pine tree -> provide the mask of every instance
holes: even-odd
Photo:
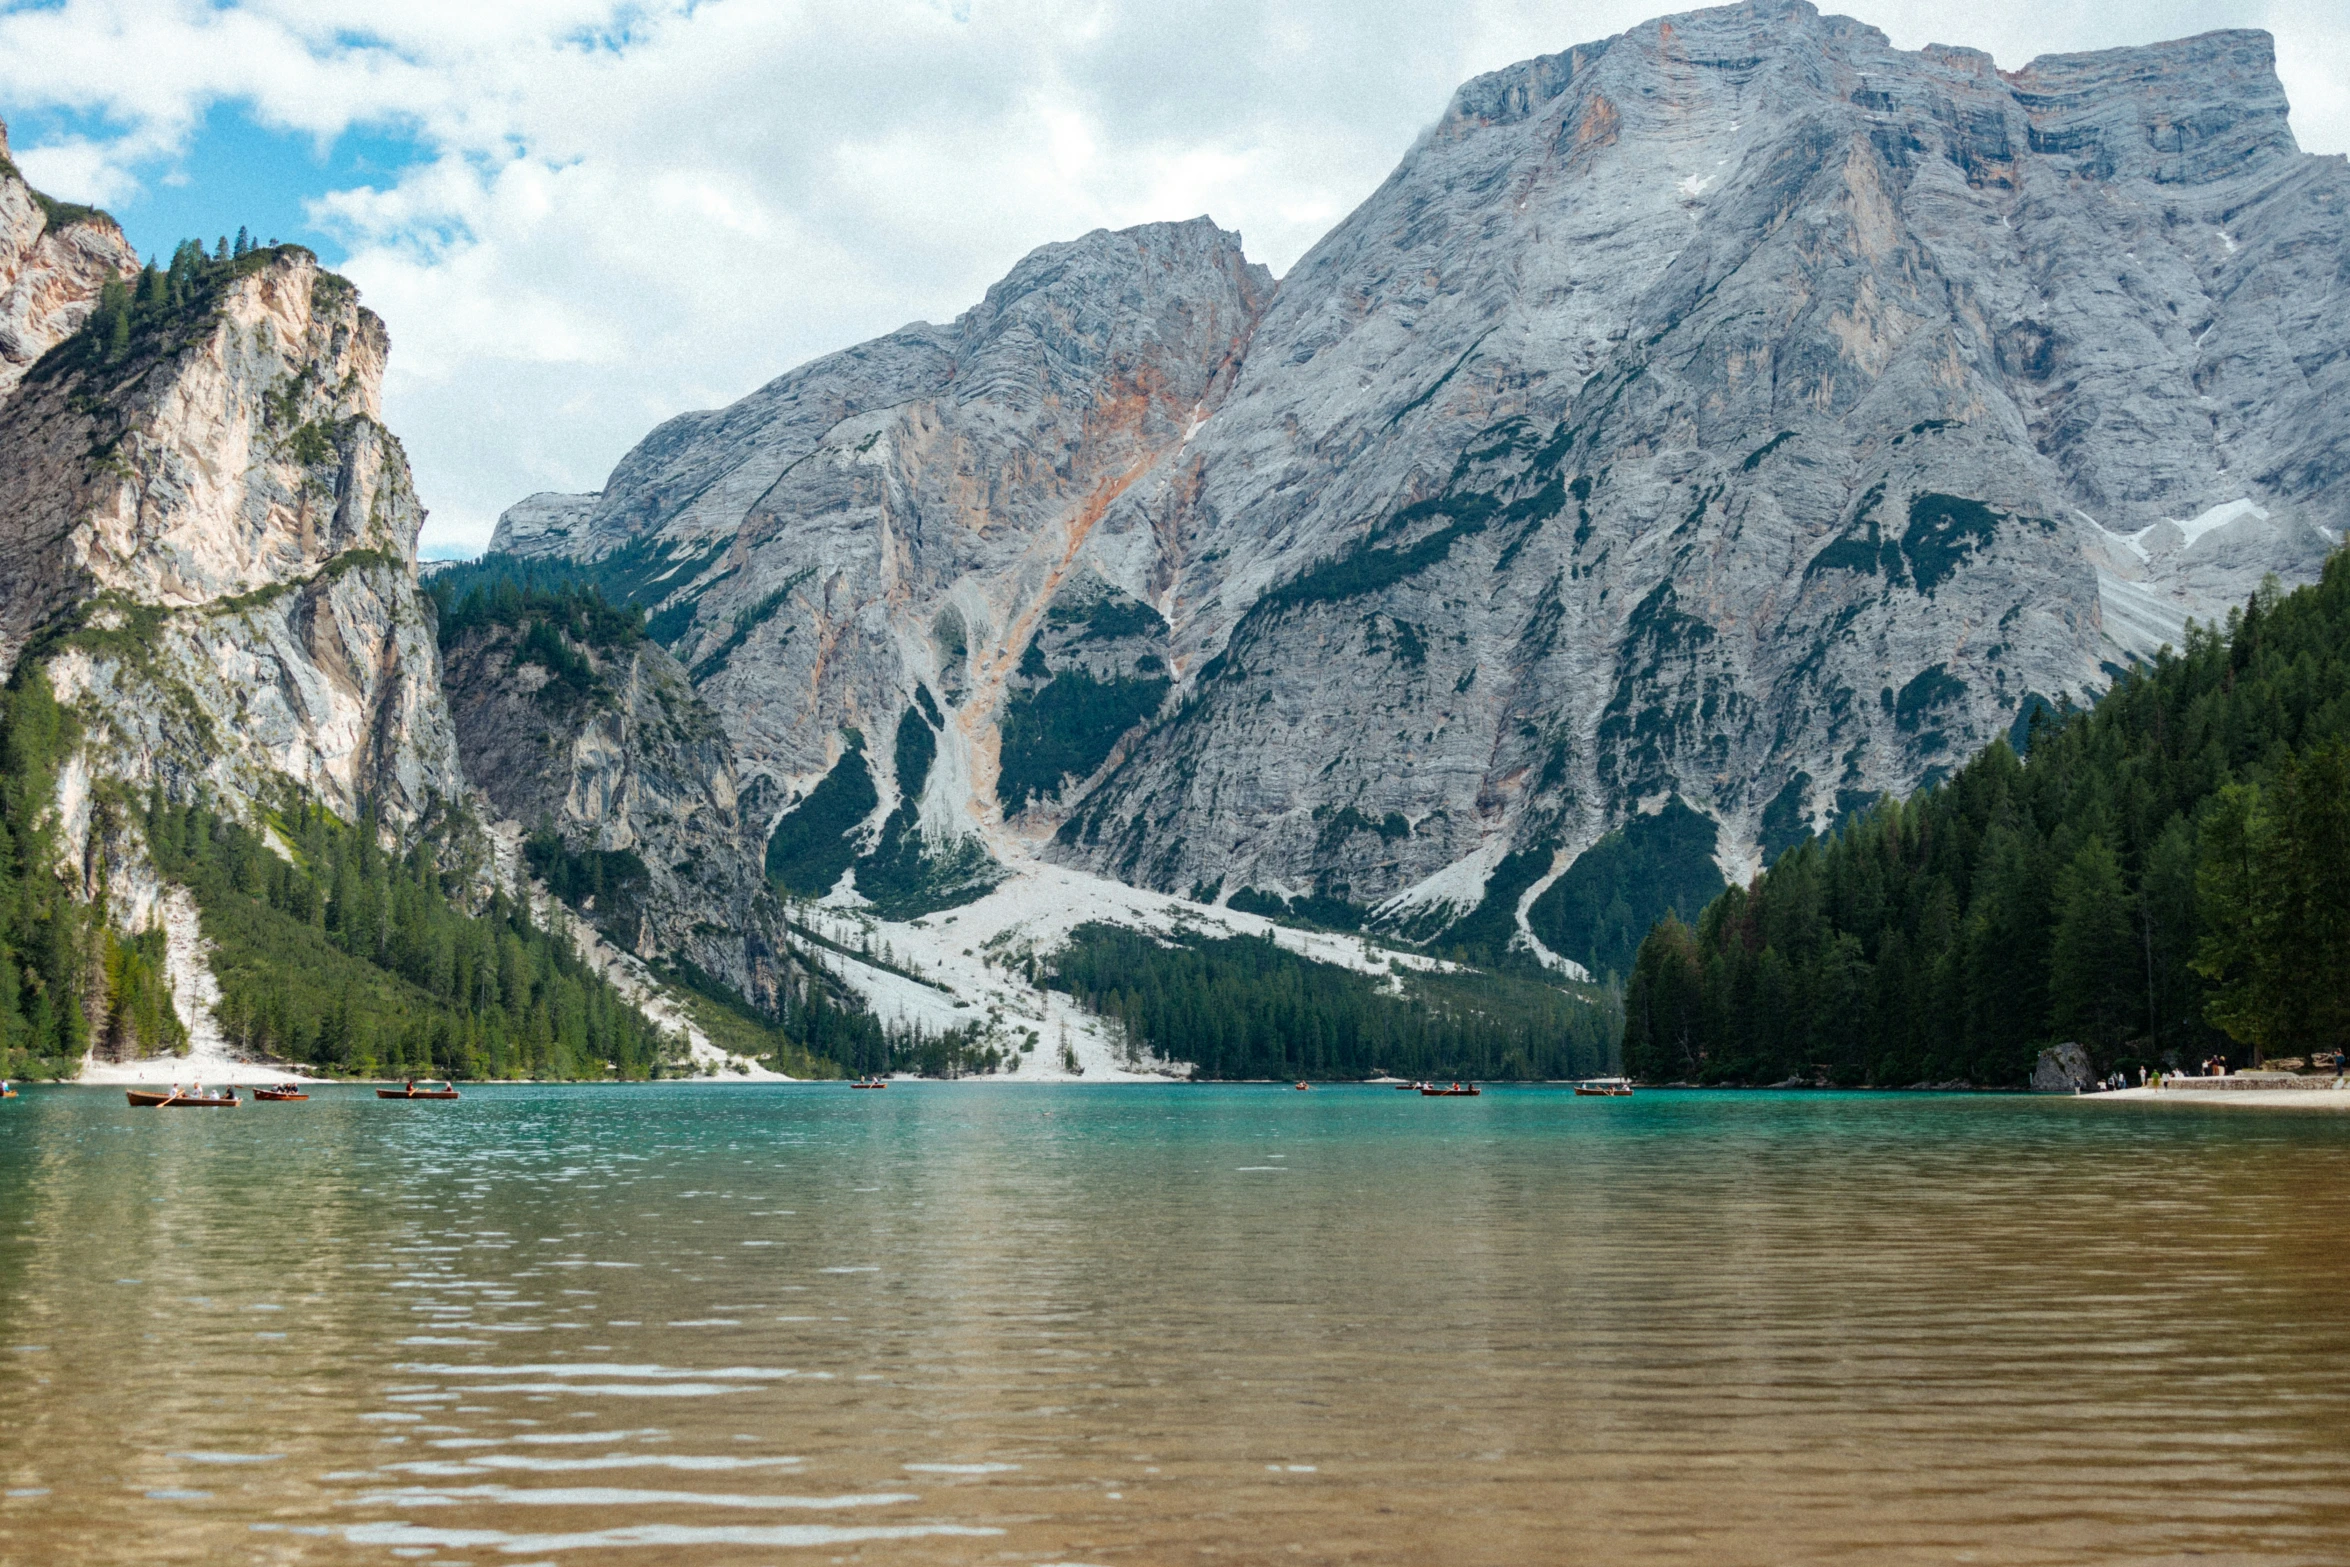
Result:
[[[2129,893],[2118,861],[2101,837],[2092,837],[2057,874],[2054,890],[2055,916],[2050,955],[2051,1024],[2056,1035],[2108,1048],[2129,1037],[2141,1015],[2140,945],[2133,927]]]

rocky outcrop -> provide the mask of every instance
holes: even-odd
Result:
[[[685,958],[738,993],[772,1004],[777,982],[778,921],[759,871],[759,831],[745,827],[729,743],[716,718],[695,695],[681,667],[657,646],[627,633],[594,639],[569,636],[545,621],[577,662],[566,680],[530,646],[528,624],[483,623],[463,629],[444,650],[443,683],[467,772],[502,817],[559,842],[570,866],[533,865],[540,875],[580,882],[572,897],[601,928],[640,958]],[[553,846],[542,835],[533,847],[548,860]]]
[[[918,808],[928,842],[965,834],[1181,893],[1294,898],[1426,936],[1478,919],[1563,963],[1588,957],[1557,890],[1588,847],[1605,841],[1675,885],[1733,874],[1874,796],[1928,782],[2042,703],[2078,700],[2270,571],[2302,579],[2350,523],[2350,325],[2324,304],[2350,250],[2344,161],[2297,151],[2266,35],[2241,31],[2000,70],[1969,49],[1895,50],[1876,30],[1792,0],[1764,0],[1674,17],[1469,82],[1389,180],[1274,287],[1206,220],[1097,235],[1037,252],[953,326],[916,325],[653,432],[593,497],[535,497],[500,526],[503,546],[596,561],[601,581],[644,604],[755,775],[855,818],[823,832],[875,853],[899,809],[898,737],[936,737]]]
[[[500,516],[487,552],[523,559],[562,559],[601,553],[592,530],[596,507],[602,496],[541,492],[514,504]]]
[[[2045,1093],[2085,1091],[2091,1084],[2096,1072],[2087,1050],[2076,1042],[2065,1042],[2040,1051],[2033,1070],[2030,1085],[2033,1091]]]
[[[6,127],[0,123],[0,399],[5,399],[36,360],[79,328],[90,314],[106,281],[131,277],[139,268],[137,255],[112,219],[103,212],[54,201],[33,190],[21,177],[9,155]]]
[[[380,380],[388,344],[381,321],[358,305],[355,289],[290,246],[190,269],[180,293],[130,310],[119,340],[85,330],[34,365],[0,412],[0,666],[40,656],[60,697],[83,710],[93,769],[139,788],[158,780],[181,799],[206,788],[223,802],[270,800],[285,783],[308,789],[349,818],[369,796],[396,822],[463,792],[453,733],[440,699],[431,625],[415,584],[412,547],[423,516],[399,445],[380,422]]]

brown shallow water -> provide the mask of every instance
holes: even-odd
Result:
[[[127,1110],[118,1091],[36,1088],[0,1111],[0,1562],[443,1563],[2337,1563],[2350,1559],[2350,1344],[2338,1207],[2350,1184],[2350,1116],[1965,1097],[1654,1093],[1623,1103],[1527,1089],[1443,1102],[1378,1089],[898,1087],[880,1095],[830,1087],[483,1088],[447,1105],[380,1103],[362,1091],[199,1116]]]

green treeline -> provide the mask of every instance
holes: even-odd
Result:
[[[448,653],[472,633],[490,630],[519,631],[513,654],[514,665],[538,664],[549,676],[536,700],[559,712],[606,694],[588,653],[624,654],[645,639],[643,610],[613,606],[592,584],[536,574],[527,567],[496,557],[494,566],[461,566],[438,573],[425,586],[436,611],[439,646]]]
[[[78,737],[72,714],[58,704],[38,667],[23,666],[11,688],[0,694],[0,1077],[69,1076],[92,1047],[109,1054],[144,1054],[185,1048],[185,1032],[172,1006],[164,973],[164,934],[157,928],[124,939],[105,921],[101,907],[80,903],[58,863],[62,850],[52,808],[57,772]]]
[[[1626,1067],[1647,1079],[1766,1083],[1794,1077],[1850,1084],[2024,1083],[2041,1047],[2062,1039],[2083,1042],[2102,1069],[2192,1063],[2207,1053],[2294,1055],[2350,1045],[2350,669],[2350,554],[2336,552],[2319,583],[2283,597],[2266,588],[2222,630],[2192,627],[2185,648],[2125,677],[2093,708],[2039,724],[2024,758],[1999,740],[1949,780],[1900,804],[1884,801],[1829,840],[1798,844],[1748,887],[1728,890],[1691,927],[1668,919],[1643,942],[1626,996]]]
[[[1065,777],[1085,778],[1102,765],[1120,737],[1157,710],[1172,682],[1164,674],[1099,680],[1080,666],[1062,671],[1039,689],[1016,693],[1006,702],[1001,723],[999,795],[1008,813],[1019,811],[1033,800],[1057,795]]]
[[[44,379],[70,370],[98,368],[124,360],[135,349],[169,349],[203,326],[227,283],[263,269],[284,253],[301,251],[301,247],[255,244],[241,229],[234,243],[224,237],[210,253],[199,240],[186,240],[176,247],[167,268],[151,262],[133,280],[106,279],[92,313],[74,336],[57,345],[29,372],[28,379]],[[351,284],[334,273],[320,273],[316,287],[326,292],[349,291]],[[314,446],[321,435],[296,429],[291,437],[300,446]],[[283,422],[284,408],[273,405],[263,411],[272,428]]]
[[[1307,960],[1267,939],[1190,937],[1169,944],[1147,934],[1089,923],[1075,930],[1045,981],[1096,1013],[1120,1020],[1130,1042],[1163,1058],[1191,1062],[1202,1079],[1361,1078],[1382,1070],[1401,1076],[1533,1080],[1596,1075],[1608,1070],[1616,1020],[1608,1006],[1531,980],[1474,971],[1409,975],[1399,996],[1384,978]]]
[[[532,921],[528,908],[498,892],[476,916],[456,901],[468,878],[442,871],[429,835],[402,854],[381,847],[371,811],[355,827],[304,801],[267,827],[276,842],[203,806],[174,806],[157,794],[146,806],[146,837],[159,873],[196,893],[222,996],[216,1014],[230,1039],[244,1048],[352,1075],[577,1078],[655,1076],[670,1058],[670,1043],[576,956],[566,938]]]
[[[436,607],[441,646],[451,647],[472,629],[491,626],[524,629],[543,624],[581,645],[601,651],[624,651],[645,638],[642,608],[617,606],[592,584],[506,557],[488,557],[485,561],[446,568],[426,580],[424,588]]]

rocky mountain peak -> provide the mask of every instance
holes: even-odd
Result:
[[[794,886],[880,865],[893,833],[1047,855],[1166,891],[1294,905],[1425,935],[1472,929],[1566,961],[1603,955],[1562,909],[1606,907],[1570,870],[1598,842],[1622,843],[1684,902],[1876,796],[1923,783],[2042,703],[2083,699],[2269,571],[2304,579],[2350,520],[2350,329],[2322,307],[2350,244],[2350,175],[2294,147],[2267,37],[2243,31],[1998,69],[1980,50],[1896,50],[1877,29],[1787,0],[1672,15],[1469,81],[1388,179],[1274,286],[1206,220],[1088,236],[1031,253],[973,311],[804,366],[725,410],[672,420],[626,457],[599,497],[533,499],[501,525],[501,544],[606,560],[728,729],[746,775],[773,778]]]

